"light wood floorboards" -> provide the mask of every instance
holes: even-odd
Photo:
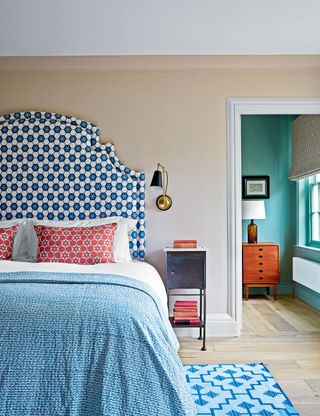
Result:
[[[243,301],[244,323],[242,334],[239,338],[208,338],[207,347],[207,352],[200,351],[201,341],[185,337],[180,340],[181,345],[180,354],[183,363],[188,364],[204,363],[208,364],[223,363],[240,363],[261,362],[267,364],[268,368],[290,399],[301,416],[320,416],[320,312],[316,310],[299,300],[286,296],[279,296],[276,302],[271,297],[261,296],[259,297],[251,297],[248,302]]]

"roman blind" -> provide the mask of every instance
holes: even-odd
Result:
[[[320,115],[302,115],[293,121],[292,126],[292,144],[291,167],[291,171],[289,179],[293,180],[297,180],[320,173]]]

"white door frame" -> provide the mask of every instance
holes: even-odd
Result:
[[[240,98],[228,98],[227,101],[227,238],[227,252],[228,266],[227,270],[228,286],[228,314],[234,323],[235,332],[234,336],[239,336],[242,328],[242,230],[241,205],[241,115],[268,115],[276,114],[280,115],[307,114],[320,114],[320,98],[312,99],[294,98],[290,99]]]

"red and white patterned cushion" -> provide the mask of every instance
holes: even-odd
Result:
[[[0,260],[8,260],[11,258],[14,238],[19,226],[18,225],[7,228],[0,228]]]
[[[113,244],[114,236],[117,224],[113,223],[104,225],[89,227],[51,227],[39,225],[34,226],[38,239],[38,245],[37,262],[58,262],[80,264],[88,264],[109,263],[114,262],[113,253]]]

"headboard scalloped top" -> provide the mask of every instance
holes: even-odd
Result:
[[[99,130],[95,124],[62,114],[36,111],[38,112],[20,112],[8,114],[0,117],[1,146],[0,162],[1,170],[1,204],[0,219],[29,218],[56,220],[92,219],[113,216],[119,216],[137,219],[137,225],[130,235],[130,249],[134,259],[143,259],[145,254],[145,229],[144,225],[145,191],[145,173],[135,171],[123,165],[115,153],[114,147],[111,143],[103,144],[99,143]]]

